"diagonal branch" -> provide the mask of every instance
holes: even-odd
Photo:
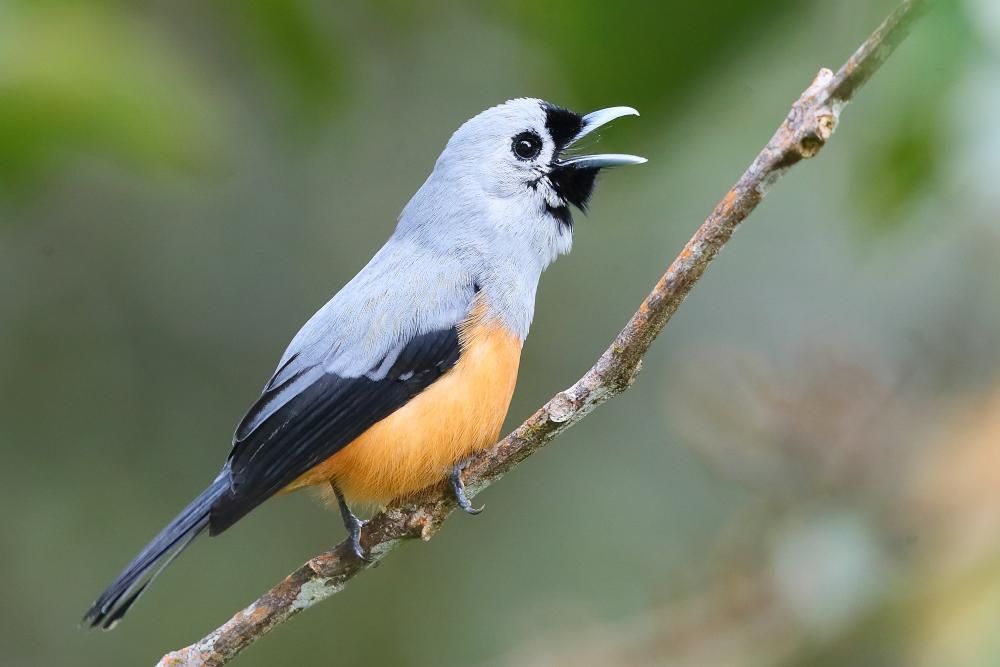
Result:
[[[642,357],[739,224],[755,209],[770,188],[793,164],[816,155],[835,130],[842,109],[906,36],[916,17],[935,0],[904,0],[836,74],[824,68],[796,102],[780,127],[732,189],[728,192],[675,259],[619,335],[586,374],[568,389],[558,393],[516,430],[468,464],[465,475],[469,497],[475,495],[588,414],[591,410],[629,387],[640,369]],[[416,501],[379,512],[366,526],[360,540],[373,559],[368,565],[356,559],[346,541],[310,560],[201,641],[166,655],[158,667],[216,667],[225,664],[261,636],[303,610],[339,592],[353,577],[382,560],[400,541],[416,538],[430,540],[456,506],[443,484]]]

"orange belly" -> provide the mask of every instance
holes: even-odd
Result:
[[[454,465],[496,442],[514,390],[522,342],[498,324],[482,321],[483,308],[476,308],[473,316],[460,327],[461,356],[456,364],[436,382],[391,415],[374,425],[344,448],[294,481],[285,491],[334,481],[350,501],[383,505],[394,499],[404,497],[438,482],[448,475]]]

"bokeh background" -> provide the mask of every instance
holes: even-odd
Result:
[[[0,645],[4,666],[151,665],[165,652],[198,639],[310,556],[342,538],[341,522],[304,495],[270,502],[219,539],[199,541],[161,578],[120,628],[105,635],[76,627],[88,603],[151,536],[211,479],[227,454],[232,429],[257,394],[291,335],[379,247],[454,128],[480,110],[513,96],[539,96],[582,111],[626,103],[644,112],[604,131],[601,148],[646,155],[650,164],[604,175],[588,217],[578,217],[575,250],[544,275],[508,428],[580,375],[614,335],[678,249],[756,153],[821,66],[837,67],[891,9],[893,0],[671,0],[646,4],[572,0],[479,3],[379,1],[148,2],[0,0]],[[239,658],[239,665],[468,665],[983,666],[1000,664],[1000,128],[1000,6],[993,0],[954,0],[929,16],[845,113],[838,135],[817,160],[794,169],[739,232],[656,344],[636,385],[485,493],[488,511],[476,519],[456,515],[432,543],[410,544],[331,600],[278,629]]]

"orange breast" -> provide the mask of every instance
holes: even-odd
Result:
[[[382,504],[413,493],[444,479],[455,464],[496,442],[510,403],[516,380],[521,348],[521,341],[498,324],[483,320],[481,303],[460,329],[461,355],[456,365],[432,385],[391,415],[376,424],[342,450],[298,478],[285,491],[334,481],[352,502]]]

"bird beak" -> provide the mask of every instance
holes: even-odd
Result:
[[[578,156],[557,160],[557,167],[570,167],[578,169],[598,169],[617,166],[642,164],[648,161],[644,157],[625,154],[599,154],[593,155]],[[570,147],[589,134],[615,119],[628,115],[639,116],[638,110],[630,107],[618,106],[595,111],[584,116],[581,128],[578,132],[568,143],[566,148]]]

